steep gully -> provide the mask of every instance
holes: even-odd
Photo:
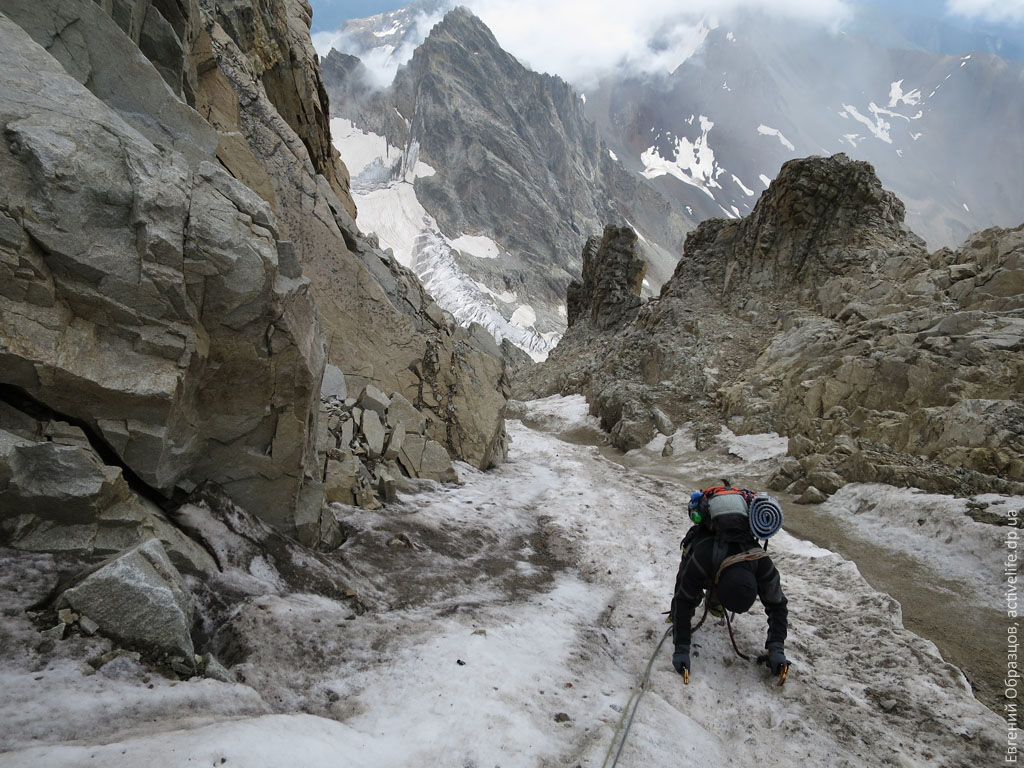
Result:
[[[890,595],[901,604],[904,626],[937,646],[945,659],[962,670],[970,683],[976,698],[999,716],[1004,716],[1003,680],[1005,676],[1005,617],[1001,611],[978,602],[975,595],[962,584],[944,579],[924,562],[909,560],[880,546],[860,533],[856,526],[828,513],[820,504],[798,505],[790,494],[776,493],[784,509],[784,529],[791,535],[832,551],[853,562],[871,586]],[[682,506],[691,490],[699,487],[709,478],[684,471],[667,463],[652,461],[652,455],[642,449],[625,454],[607,443],[607,436],[597,431],[579,430],[559,435],[566,442],[599,446],[604,458],[648,477],[679,484],[680,514],[680,536],[688,525]],[[757,489],[764,485],[768,477],[750,473],[731,471],[730,479],[735,485]],[[871,648],[861,648],[864,664],[872,664]]]

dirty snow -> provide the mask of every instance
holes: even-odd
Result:
[[[107,642],[72,635],[48,654],[39,648],[40,636],[19,609],[45,592],[48,557],[0,552],[1,646],[0,766],[248,766],[601,766],[623,708],[666,626],[663,622],[678,561],[678,542],[687,527],[683,502],[690,488],[724,473],[762,475],[780,457],[780,437],[723,435],[727,453],[693,453],[684,428],[673,437],[677,455],[660,457],[665,438],[612,460],[583,398],[553,398],[514,406],[509,463],[485,473],[460,463],[461,486],[422,485],[390,507],[375,512],[337,507],[352,535],[337,554],[364,579],[356,586],[370,610],[357,615],[346,605],[304,595],[256,597],[241,610],[261,621],[248,656],[231,669],[247,682],[169,681],[131,661],[95,672],[87,662]],[[760,669],[735,657],[725,629],[712,624],[696,632],[691,683],[685,687],[670,666],[670,648],[661,649],[619,766],[758,765],[769,755],[776,766],[949,766],[995,764],[1005,750],[1005,723],[974,699],[960,670],[942,661],[933,644],[903,629],[899,603],[868,586],[852,562],[781,532],[771,543],[790,604],[790,680],[781,689]],[[891,505],[895,490],[857,485],[836,501],[858,515]],[[756,611],[735,619],[736,642],[747,653],[758,653],[766,634],[763,615]],[[890,515],[886,538],[897,539],[918,525],[907,517]],[[983,558],[990,543],[966,525],[956,534]],[[908,548],[915,550],[936,533],[926,527]],[[413,547],[388,546],[401,531]],[[658,467],[671,470],[678,483],[657,476]]]

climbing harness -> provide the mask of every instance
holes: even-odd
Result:
[[[618,747],[614,759],[610,764],[610,768],[614,768],[619,759],[638,707],[643,694],[647,689],[653,664],[663,644],[672,632],[673,628],[670,626],[662,637],[651,656],[646,668],[621,715],[604,761],[601,768],[609,768],[609,760],[618,740]],[[630,713],[624,731],[622,730],[624,721],[627,713]],[[621,740],[618,738],[621,730]],[[632,704],[632,712],[629,711]]]

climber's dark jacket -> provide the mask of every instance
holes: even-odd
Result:
[[[711,588],[719,566],[725,558],[756,546],[756,541],[749,536],[719,542],[717,553],[715,534],[697,524],[688,531],[683,541],[684,550],[677,575],[671,609],[675,646],[690,644],[691,625],[697,606],[701,603],[705,590]],[[758,597],[764,606],[768,621],[767,643],[774,642],[784,643],[787,636],[787,600],[781,588],[778,570],[768,556],[754,561],[734,564],[729,568],[749,568],[755,572]]]

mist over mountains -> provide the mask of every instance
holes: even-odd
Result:
[[[575,82],[603,139],[628,168],[653,176],[668,173],[679,183],[659,183],[660,190],[678,201],[681,213],[698,221],[709,216],[733,216],[748,213],[760,192],[787,158],[841,151],[874,163],[883,182],[908,204],[908,225],[933,247],[958,245],[969,233],[993,225],[1015,225],[1020,194],[1021,123],[1024,70],[1018,60],[1022,49],[1017,28],[942,16],[921,4],[874,3],[862,5],[840,30],[771,13],[732,13],[719,20],[709,17],[693,23],[699,46],[672,72],[638,74],[630,60],[596,83]],[[385,62],[395,68],[443,13],[444,4],[427,1],[372,18],[345,22],[340,43],[379,73]]]
[[[920,51],[880,47],[856,35],[826,36],[817,28],[761,17],[709,31],[702,49],[671,74],[659,80],[628,78],[606,79],[598,91],[588,95],[588,112],[598,123],[607,142],[630,167],[646,175],[667,177],[659,188],[701,217],[746,215],[783,162],[794,157],[841,152],[873,163],[883,183],[907,204],[907,225],[934,247],[959,245],[970,233],[990,226],[1018,224],[1024,106],[1010,95],[1024,92],[1024,65],[989,55],[942,56]]]
[[[1003,37],[994,25],[946,18],[893,3],[863,5],[840,27],[768,12],[728,13],[666,28],[647,43],[644,62],[633,56],[599,78],[590,73],[574,86],[522,66],[472,13],[443,17],[448,4],[429,0],[373,17],[347,21],[331,41],[343,49],[323,59],[332,112],[409,155],[411,148],[433,173],[412,179],[419,205],[436,221],[440,241],[467,236],[491,238],[502,253],[496,260],[475,259],[457,248],[447,254],[444,280],[433,262],[416,267],[410,245],[405,257],[445,308],[461,320],[474,319],[537,356],[556,341],[564,326],[564,288],[579,269],[583,241],[610,222],[630,224],[641,232],[648,290],[657,291],[681,253],[681,233],[707,218],[746,216],[786,160],[840,152],[873,164],[883,184],[906,203],[906,224],[932,248],[957,246],[975,230],[1018,224],[1024,188],[1024,64],[990,52],[1020,53],[1011,26]],[[360,204],[365,230],[380,222],[369,199]],[[353,173],[355,189],[387,183],[376,170],[373,179]],[[987,53],[947,54],[966,44]],[[546,341],[521,342],[524,331]],[[609,55],[595,49],[595,67]],[[651,72],[654,60],[671,69]]]

